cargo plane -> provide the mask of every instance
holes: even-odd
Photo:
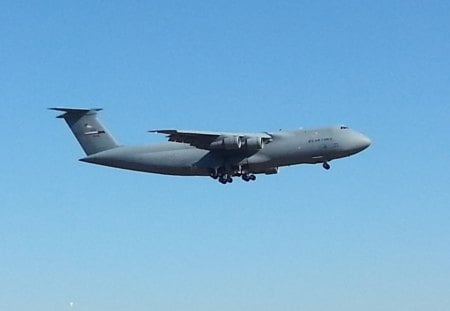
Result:
[[[167,135],[168,142],[163,143],[132,146],[122,145],[118,143],[96,116],[101,109],[57,108],[49,108],[63,113],[56,118],[63,118],[66,122],[87,155],[79,161],[118,168],[151,173],[185,176],[209,176],[223,184],[232,183],[235,176],[247,182],[256,180],[256,174],[277,174],[280,167],[301,164],[321,164],[326,171],[330,169],[330,161],[359,153],[371,144],[371,140],[366,136],[346,126],[337,126],[312,129],[300,129],[289,131],[245,133],[182,130],[172,129],[162,129],[148,131]]]

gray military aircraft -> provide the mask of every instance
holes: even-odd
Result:
[[[346,157],[357,153],[367,148],[371,143],[370,139],[364,135],[345,126],[273,132],[249,133],[239,133],[177,130],[170,129],[154,130],[148,132],[167,134],[169,142],[149,145],[133,146],[120,145],[98,119],[97,112],[103,109],[49,108],[49,109],[64,112],[57,117],[65,120],[86,154],[80,161],[107,166],[138,171],[170,175],[193,176],[209,176],[223,184],[231,183],[234,177],[240,177],[245,181],[256,180],[255,174],[276,174],[279,167],[305,163],[312,164],[321,163],[324,169],[330,169],[329,161],[336,159]]]

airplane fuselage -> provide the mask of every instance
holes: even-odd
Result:
[[[135,146],[120,145],[98,119],[96,114],[102,109],[60,108],[50,108],[64,113],[56,117],[64,119],[87,156],[79,160],[90,163],[131,170],[169,175],[192,176],[209,176],[224,184],[233,182],[233,177],[241,177],[245,181],[256,180],[255,174],[276,174],[279,167],[305,163],[321,163],[326,170],[330,168],[329,161],[358,153],[368,147],[371,143],[369,138],[345,126],[287,131],[251,133],[241,133],[163,129],[150,131],[154,133],[165,134],[169,142],[149,145]]]
[[[184,143],[169,142],[165,143],[139,146],[120,146],[79,159],[85,162],[131,170],[161,174],[191,176],[210,176],[212,171],[221,168],[231,169],[238,167],[252,173],[264,173],[269,174],[276,173],[279,167],[305,163],[322,163],[326,164],[332,160],[349,156],[362,151],[370,145],[370,140],[365,135],[343,126],[314,129],[303,129],[291,131],[283,131],[268,133],[273,139],[260,150],[243,150],[239,152],[232,152],[200,149]]]

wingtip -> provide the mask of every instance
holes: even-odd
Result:
[[[177,131],[178,130],[168,129],[160,129],[158,130],[149,130],[146,132],[152,133],[169,134],[176,133]]]

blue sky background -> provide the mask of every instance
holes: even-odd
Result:
[[[0,1],[1,188],[0,193],[0,310],[38,310],[196,310],[447,310],[450,303],[450,179],[449,175],[450,75],[450,3],[446,1],[146,1]],[[307,165],[281,169],[277,176],[261,176],[255,184],[238,182],[224,186],[208,178],[172,177],[116,170],[77,162],[84,154],[64,123],[45,108],[55,106],[104,107],[101,118],[120,142],[129,144],[160,142],[165,137],[146,133],[151,128],[248,131],[273,130],[339,124],[346,124],[370,136],[374,145],[354,157],[333,162],[331,171]]]

